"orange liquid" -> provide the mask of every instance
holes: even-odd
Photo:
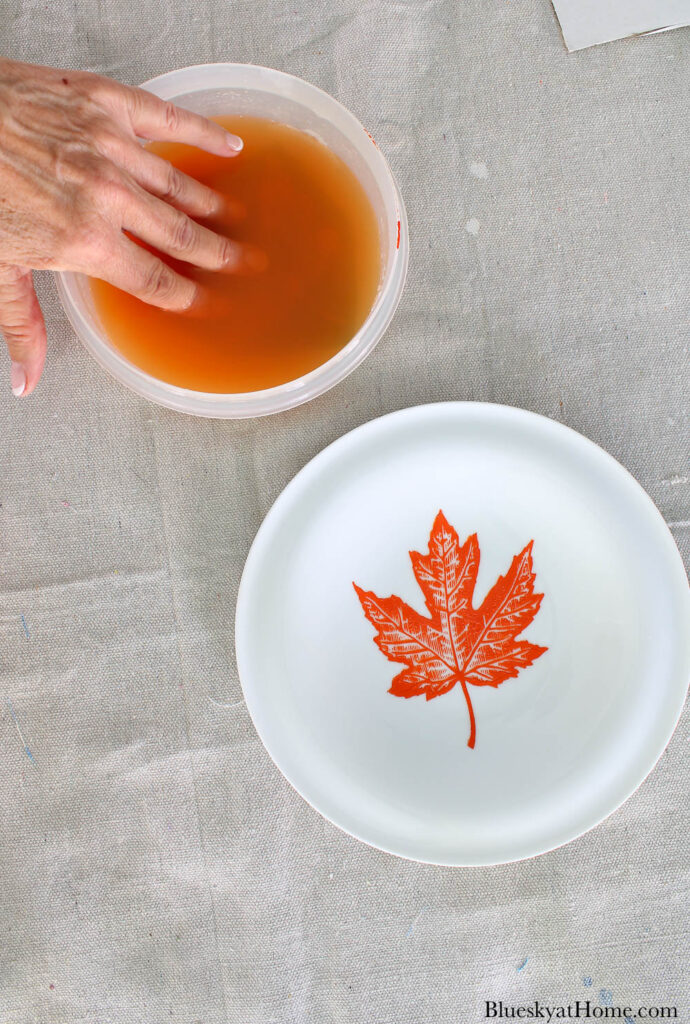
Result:
[[[244,139],[244,150],[236,157],[223,159],[180,144],[151,144],[151,150],[233,201],[236,213],[204,223],[226,236],[261,248],[267,256],[267,269],[232,274],[207,271],[164,257],[181,273],[203,284],[208,291],[200,312],[179,314],[159,310],[101,281],[92,281],[93,296],[102,324],[112,343],[128,360],[156,378],[192,390],[226,393],[254,391],[282,384],[313,370],[336,354],[359,330],[371,309],[377,291],[381,264],[377,219],[362,186],[347,165],[318,140],[290,127],[258,118],[230,117],[217,120]]]

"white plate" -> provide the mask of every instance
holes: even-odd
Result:
[[[498,405],[449,403],[412,408],[373,421],[338,440],[309,463],[282,492],[260,529],[247,559],[238,599],[236,627],[237,660],[246,702],[262,741],[282,773],[308,802],[336,825],[372,846],[416,860],[449,865],[495,864],[536,855],[574,839],[610,814],[640,785],[668,743],[682,708],[690,672],[690,596],[681,559],[662,517],[636,481],[608,454],[570,429],[537,415]],[[426,552],[433,521],[441,508],[462,542],[476,531],[481,552],[474,608],[532,539],[536,591],[546,596],[519,639],[549,648],[499,686],[469,686],[476,723],[476,744],[468,747],[469,713],[461,685],[432,700],[398,697],[387,691],[403,664],[392,664],[373,642],[375,630],[364,615],[352,581],[384,598],[394,593],[419,613],[429,616],[407,552]]]

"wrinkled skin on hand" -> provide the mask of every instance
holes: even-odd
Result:
[[[107,281],[153,305],[172,310],[185,310],[197,299],[197,284],[176,273],[156,256],[127,237],[125,231],[165,253],[205,269],[234,269],[245,259],[242,247],[195,222],[218,214],[222,201],[216,193],[185,175],[141,146],[139,139],[183,142],[229,158],[241,151],[242,141],[215,123],[163,101],[145,92],[90,73],[58,70],[0,59],[0,325],[12,362],[12,391],[25,396],[35,388],[42,371],[46,350],[46,328],[32,281],[32,269],[81,272]]]

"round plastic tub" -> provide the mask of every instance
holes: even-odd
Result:
[[[343,159],[358,177],[377,215],[381,242],[381,276],[376,300],[362,328],[334,357],[308,374],[279,386],[254,392],[226,394],[200,392],[177,387],[150,376],[128,361],[110,342],[96,312],[87,276],[70,273],[58,274],[58,288],[65,311],[79,338],[100,364],[127,387],[150,400],[188,414],[220,418],[256,417],[276,413],[313,399],[341,381],[371,352],[389,325],[403,290],[408,258],[408,232],[404,205],[385,158],[364,128],[349,111],[329,95],[301,79],[261,66],[230,64],[197,65],[165,74],[146,82],[142,87],[165,99],[207,116],[242,114],[269,118],[313,134]]]

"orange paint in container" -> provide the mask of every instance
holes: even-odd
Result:
[[[296,129],[260,118],[229,117],[216,120],[245,140],[243,152],[228,160],[179,144],[151,144],[150,149],[227,198],[229,212],[205,224],[234,240],[258,247],[266,254],[266,269],[225,274],[205,271],[165,257],[178,271],[204,285],[204,300],[193,313],[170,313],[151,306],[99,280],[91,283],[97,313],[112,343],[126,359],[154,377],[180,387],[204,392],[243,393],[274,387],[296,379],[325,363],[346,345],[365,322],[376,297],[381,271],[380,241],[376,216],[364,189],[350,168],[320,141]]]

